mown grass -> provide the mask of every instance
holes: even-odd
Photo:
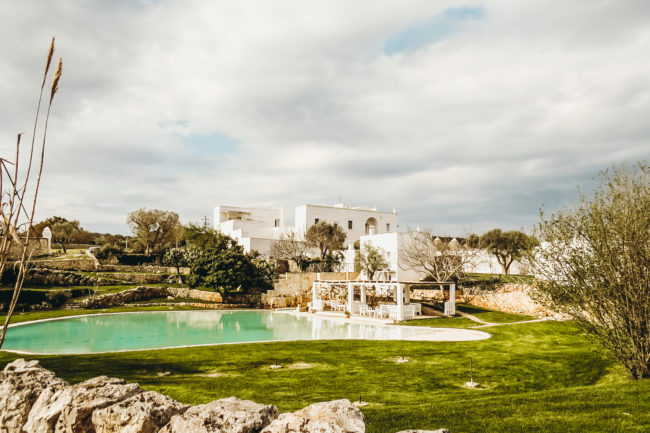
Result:
[[[362,409],[366,417],[368,432],[393,432],[408,428],[434,429],[446,427],[454,432],[646,432],[650,426],[650,380],[633,382],[627,379],[622,369],[572,323],[550,321],[488,328],[492,339],[471,342],[339,341],[308,341],[244,344],[75,356],[39,356],[41,363],[69,381],[78,382],[100,374],[105,374],[140,383],[145,389],[159,391],[185,403],[198,404],[233,395],[241,398],[277,405],[281,411],[295,410],[314,402],[344,398],[355,400],[361,398],[371,404]],[[468,389],[462,385],[469,380],[470,358],[474,367],[474,380],[483,385],[482,389]],[[0,351],[0,364],[18,356]],[[270,371],[268,365],[281,363],[286,368]],[[401,356],[408,358],[409,363],[399,364],[394,361]],[[162,377],[157,374],[169,371],[171,375]],[[432,320],[453,321],[461,318]]]
[[[535,319],[535,317],[524,315],[497,311],[468,304],[461,304],[457,304],[457,310],[474,316],[481,320],[491,323],[508,323],[517,322]]]
[[[515,284],[530,283],[534,281],[534,276],[530,275],[518,274],[505,275],[501,274],[477,273],[468,273],[467,275],[470,280],[477,281],[483,281],[503,283],[510,283]]]

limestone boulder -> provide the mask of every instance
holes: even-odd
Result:
[[[43,392],[48,389],[55,391],[67,386],[66,382],[56,377],[54,373],[41,367],[38,361],[27,361],[23,359],[18,359],[7,365],[0,374],[0,433],[7,433],[20,432],[23,426],[27,421],[28,415],[34,403]]]
[[[211,433],[215,432],[224,433],[258,433],[279,415],[277,409],[274,405],[263,405],[251,401],[238,399],[234,397],[214,401],[207,404],[191,407],[182,415],[173,416],[168,424],[159,433]]]
[[[261,432],[263,433],[365,433],[365,421],[363,413],[347,399],[326,402],[315,403],[296,412],[282,414]]]
[[[178,402],[167,396],[152,391],[142,393],[107,407],[93,412],[92,419],[96,433],[156,433],[169,422],[172,416],[184,413],[189,407]]]
[[[104,408],[143,392],[138,384],[127,384],[122,380],[103,376],[99,376],[55,392],[45,392],[41,394],[33,406],[23,430],[27,433],[94,433],[95,429],[92,420],[92,415],[95,410]]]

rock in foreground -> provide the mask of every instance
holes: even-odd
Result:
[[[136,384],[127,384],[121,379],[110,378],[105,376],[99,376],[55,392],[43,392],[33,406],[24,429],[26,433],[91,433],[96,431],[91,421],[94,410],[106,407],[144,391]]]
[[[277,408],[272,405],[263,405],[251,401],[238,399],[234,397],[218,400],[202,405],[192,407],[183,414],[174,416],[164,428],[159,431],[161,433],[257,433],[278,416]]]
[[[319,433],[365,433],[365,421],[363,413],[347,399],[332,401],[315,403],[296,412],[282,414],[266,428],[261,433],[296,433],[300,432]]]
[[[103,409],[95,410],[91,418],[97,433],[156,433],[169,422],[174,415],[182,414],[190,407],[156,392],[151,391],[139,394]]]
[[[38,361],[26,361],[22,359],[17,359],[6,366],[0,374],[0,432],[19,432],[28,419],[28,415],[33,405],[44,390],[57,391],[68,385],[65,381],[56,377],[54,373],[41,367]]]

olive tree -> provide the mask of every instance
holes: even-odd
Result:
[[[331,255],[334,251],[342,249],[346,238],[346,234],[341,227],[336,224],[331,224],[324,221],[318,223],[311,226],[307,231],[305,237],[308,246],[318,248],[320,252],[320,258],[325,260],[329,253]]]
[[[542,242],[533,255],[535,273],[538,277],[536,288],[537,298],[555,310],[569,315],[582,327],[595,336],[622,364],[633,379],[650,377],[650,167],[645,163],[640,163],[633,169],[618,167],[601,173],[601,182],[590,199],[580,192],[578,202],[548,217],[542,213],[537,232]]]
[[[131,212],[128,216],[127,221],[135,238],[143,244],[146,256],[153,251],[160,250],[176,241],[182,228],[180,224],[178,214],[174,212],[154,209],[148,210],[144,207]]]
[[[64,253],[67,253],[66,244],[76,241],[76,237],[81,231],[81,227],[79,221],[76,220],[72,221],[65,220],[61,222],[56,222],[51,225],[52,242],[60,245]]]
[[[363,243],[358,254],[355,258],[357,259],[358,269],[364,271],[368,279],[372,280],[377,272],[387,268],[389,263],[385,259],[381,249],[373,246],[371,243]]]
[[[520,260],[524,255],[539,244],[538,240],[534,237],[520,231],[504,231],[497,228],[487,232],[480,237],[479,242],[479,246],[485,249],[490,254],[496,257],[503,270],[503,274],[508,275],[511,264],[516,260]],[[475,242],[475,238],[467,238],[471,243]]]

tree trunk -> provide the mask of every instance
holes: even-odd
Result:
[[[62,242],[60,244],[64,254],[68,253],[67,252],[67,248],[66,250],[65,244],[66,243]]]

